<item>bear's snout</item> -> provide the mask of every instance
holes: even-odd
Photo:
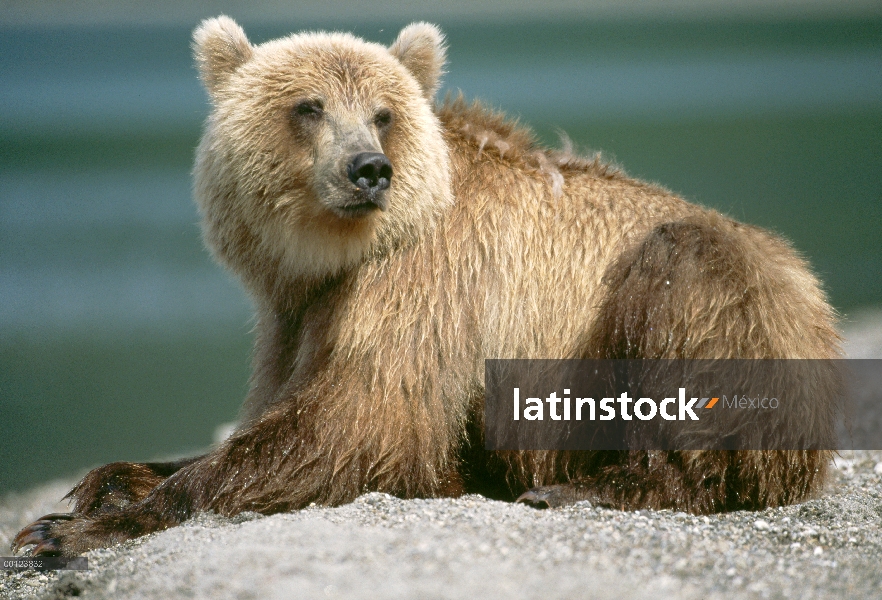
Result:
[[[389,187],[393,171],[391,163],[384,154],[376,152],[361,152],[353,156],[347,167],[348,179],[360,189],[372,195]]]

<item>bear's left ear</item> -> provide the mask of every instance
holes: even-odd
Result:
[[[406,67],[419,83],[427,99],[432,100],[440,84],[440,79],[446,59],[446,48],[443,34],[436,26],[422,22],[411,24],[401,30],[396,40],[389,48],[390,53],[394,56]]]

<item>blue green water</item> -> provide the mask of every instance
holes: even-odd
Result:
[[[187,28],[0,29],[0,493],[104,462],[153,458],[206,447],[217,424],[232,420],[248,386],[249,302],[237,285],[202,250],[188,174],[207,105],[191,64]],[[445,91],[462,90],[530,123],[542,140],[553,145],[562,129],[585,151],[601,151],[634,175],[658,182],[693,200],[782,233],[809,257],[841,311],[882,304],[882,21],[878,21],[694,22],[441,23],[451,45]],[[390,42],[398,28],[388,25],[347,27],[368,39]],[[301,27],[248,29],[254,41],[261,41]]]

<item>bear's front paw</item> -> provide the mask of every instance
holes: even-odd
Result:
[[[33,545],[30,556],[77,556],[91,549],[106,546],[124,541],[130,537],[100,520],[74,513],[54,513],[45,516],[21,530],[14,539],[11,548],[14,554],[26,546]]]

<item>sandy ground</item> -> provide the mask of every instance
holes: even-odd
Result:
[[[268,517],[247,513],[230,520],[206,513],[178,527],[112,548],[88,552],[89,571],[0,573],[0,598],[31,598],[349,598],[882,598],[882,451],[842,452],[835,462],[830,484],[820,497],[799,505],[759,512],[741,512],[701,517],[667,511],[621,512],[581,503],[568,508],[541,511],[473,496],[451,499],[403,501],[384,494],[370,494],[338,509],[316,508]],[[46,513],[67,509],[57,502],[75,481],[56,482],[0,500],[0,554],[19,528]],[[882,358],[882,312],[859,315],[845,328],[849,357]]]

